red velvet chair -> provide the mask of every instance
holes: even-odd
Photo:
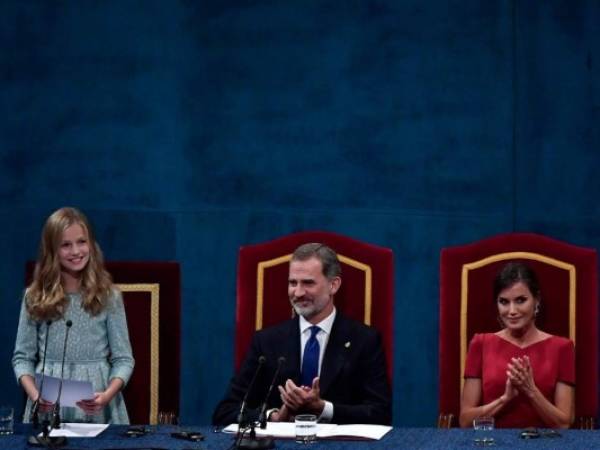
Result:
[[[241,247],[239,253],[237,285],[236,334],[235,367],[238,369],[250,344],[252,336],[255,331],[290,318],[294,314],[287,297],[288,264],[295,249],[304,243],[317,242],[326,244],[337,252],[342,266],[342,285],[335,297],[335,306],[347,316],[373,326],[381,332],[386,358],[389,378],[391,383],[393,352],[393,256],[391,250],[362,242],[340,235],[328,232],[314,231],[292,234],[269,242]]]
[[[598,412],[598,359],[597,306],[598,300],[597,255],[595,250],[575,246],[539,235],[527,233],[513,233],[501,235],[470,244],[443,249],[441,253],[440,278],[439,404],[440,412],[439,426],[449,426],[459,414],[465,360],[469,342],[475,333],[498,331],[497,312],[492,299],[493,281],[500,268],[510,260],[523,260],[535,270],[540,282],[542,294],[542,308],[537,320],[540,328],[547,332],[571,338],[576,343],[576,420],[574,426],[589,427]]]
[[[106,268],[111,274],[114,281],[122,292],[135,365],[134,371],[123,393],[131,423],[136,424],[157,424],[159,419],[176,417],[179,413],[180,359],[180,271],[179,264],[174,262],[106,262]],[[35,263],[30,262],[27,266],[27,284],[29,284]]]

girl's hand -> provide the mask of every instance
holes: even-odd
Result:
[[[39,406],[38,411],[42,413],[48,413],[52,411],[54,406],[54,403],[46,400],[42,398],[40,398],[38,402]]]
[[[101,413],[104,408],[110,400],[105,394],[104,391],[100,393],[95,393],[95,397],[92,399],[88,399],[82,400],[76,403],[86,414],[91,415],[96,415]]]

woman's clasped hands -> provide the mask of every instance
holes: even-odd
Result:
[[[507,391],[508,387],[509,383],[513,389],[515,389],[531,398],[537,389],[534,380],[532,367],[528,356],[521,357],[511,358],[511,362],[507,364]],[[507,399],[509,399],[515,396],[518,393],[516,392]]]

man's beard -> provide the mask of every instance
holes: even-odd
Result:
[[[308,319],[312,317],[318,313],[317,306],[314,302],[307,302],[308,304],[304,306],[299,302],[292,301],[292,306],[296,314]]]

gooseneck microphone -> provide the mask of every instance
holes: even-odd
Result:
[[[258,360],[258,366],[256,370],[243,400],[238,419],[238,432],[232,448],[234,449],[251,450],[266,450],[274,448],[274,443],[273,439],[269,437],[261,438],[257,437],[255,430],[257,424],[256,420],[248,420],[245,413],[247,398],[252,391],[258,375],[266,360],[265,356],[260,356]],[[247,437],[244,437],[246,433],[249,433]]]
[[[258,365],[255,371],[241,404],[240,409],[238,416],[238,423],[239,427],[245,426],[246,418],[246,413],[247,401],[249,396],[252,391],[257,378],[260,371],[266,361],[265,357],[261,355],[258,359]]]
[[[30,421],[33,425],[33,427],[37,429],[39,425],[39,406],[42,395],[44,383],[45,375],[45,366],[49,333],[52,322],[50,319],[46,323],[46,331],[42,364],[41,376],[40,385],[38,391],[38,395],[32,406],[30,417]]]
[[[267,423],[266,411],[267,407],[268,400],[275,385],[280,372],[282,367],[286,361],[285,357],[279,356],[277,363],[277,368],[275,372],[270,385],[268,389],[267,393],[261,406],[260,413],[258,419],[261,429],[266,429]]]
[[[52,428],[56,429],[60,428],[60,399],[62,391],[63,381],[63,377],[64,367],[66,356],[67,343],[70,329],[72,325],[72,320],[67,320],[65,324],[66,328],[63,350],[61,370],[59,385],[58,393],[56,401],[53,409]]]
[[[62,389],[62,382],[66,351],[67,341],[70,328],[72,325],[72,320],[66,320],[66,326],[65,341],[64,339],[61,373],[58,396],[56,402],[53,407],[52,416],[52,421],[45,419],[42,425],[42,432],[39,436],[35,433],[29,437],[27,441],[30,446],[45,447],[55,449],[67,445],[67,438],[63,436],[50,437],[49,434],[51,428],[60,428],[60,413],[59,415],[60,406],[59,402]],[[36,409],[36,415],[39,408],[39,401],[41,397],[44,375],[45,361],[46,351],[44,352],[42,375]],[[45,350],[47,346],[50,323],[50,320],[47,324],[47,332],[45,346]]]

